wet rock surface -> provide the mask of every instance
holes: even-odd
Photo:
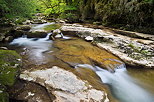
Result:
[[[45,38],[47,36],[47,32],[44,30],[34,30],[36,31],[31,31],[26,34],[28,38]]]
[[[32,71],[27,71],[23,72],[20,76],[21,79],[34,82],[39,84],[43,86],[48,90],[49,94],[51,94],[55,96],[55,100],[54,98],[53,102],[61,101],[60,102],[66,101],[71,102],[78,102],[82,101],[87,102],[91,101],[96,102],[109,102],[109,100],[105,91],[100,91],[95,89],[86,81],[84,81],[80,79],[75,75],[71,72],[65,70],[55,66],[49,69],[40,70]]]
[[[124,63],[122,62],[120,62],[119,59],[106,51],[94,46],[91,44],[82,40],[77,38],[73,38],[73,40],[60,40],[60,39],[55,41],[54,43],[54,47],[58,49],[55,53],[54,55],[59,59],[73,67],[74,67],[78,64],[84,64],[97,65],[101,67],[110,71],[114,71],[115,68]]]
[[[133,38],[126,36],[120,35],[112,31],[113,30],[106,29],[100,30],[102,29],[96,29],[83,27],[82,25],[74,24],[64,24],[66,25],[62,26],[61,30],[64,35],[75,34],[80,37],[84,38],[91,37],[95,39],[91,42],[93,42],[100,47],[103,48],[112,53],[120,58],[126,63],[130,65],[134,65],[141,66],[148,68],[154,68],[154,64],[153,59],[154,61],[154,54],[153,56],[154,50],[154,41],[152,40],[154,37],[153,35],[147,35],[146,35],[145,39],[141,39]],[[150,36],[149,40],[145,40]],[[143,34],[139,35],[143,37]]]

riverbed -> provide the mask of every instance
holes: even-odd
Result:
[[[49,39],[49,37],[52,33],[49,32],[46,37],[47,38],[28,38],[25,36],[15,39],[9,44],[9,48],[15,50],[19,53],[20,53],[23,59],[23,67],[22,71],[29,70],[35,70],[47,68],[51,68],[53,66],[57,66],[61,68],[63,68],[72,72],[82,79],[88,81],[91,85],[97,89],[102,90],[110,91],[111,94],[115,99],[116,100],[120,102],[153,102],[154,100],[153,95],[154,97],[154,86],[153,88],[154,82],[154,70],[150,69],[136,68],[127,67],[121,60],[105,50],[101,49],[94,45],[89,42],[87,42],[80,38],[71,36],[64,36],[55,40],[54,41]],[[46,29],[47,26],[49,31],[49,26],[50,24],[50,28],[54,23],[48,24],[50,23],[42,25],[37,25],[33,26],[33,29]],[[115,70],[112,69],[114,68]]]

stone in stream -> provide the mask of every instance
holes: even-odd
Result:
[[[10,42],[13,41],[13,36],[7,36],[4,41],[6,42]]]
[[[88,41],[93,41],[95,39],[93,37],[89,36],[88,36],[84,39]]]
[[[55,38],[62,38],[63,37],[60,30],[59,29],[55,29],[55,31],[54,29],[51,35],[50,34],[50,39],[55,40]]]
[[[82,101],[87,102],[91,101],[96,102],[109,102],[109,100],[107,96],[107,93],[104,91],[97,90],[92,87],[92,86],[88,84],[89,83],[80,79],[75,75],[71,72],[67,71],[56,66],[53,67],[48,69],[41,70],[29,71],[24,71],[20,76],[21,79],[28,81],[34,82],[39,84],[43,86],[48,90],[49,94],[51,94],[55,96],[56,98],[52,101],[55,102],[59,101],[62,102],[66,101],[71,102],[80,102]]]
[[[17,30],[29,31],[31,28],[31,26],[29,25],[20,25],[22,26],[18,26],[14,29]]]
[[[26,34],[28,38],[45,38],[47,36],[47,32],[44,30],[33,30],[35,31],[31,31],[27,33]]]

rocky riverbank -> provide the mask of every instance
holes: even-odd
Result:
[[[28,36],[23,40],[27,40],[29,45],[25,46],[24,50],[21,54],[24,60],[24,63],[26,68],[22,70],[19,79],[10,90],[9,88],[10,100],[21,101],[29,101],[33,102],[35,101],[39,102],[64,101],[76,102],[83,101],[87,102],[91,101],[98,102],[115,102],[115,99],[112,100],[112,97],[105,86],[100,81],[99,77],[96,75],[94,71],[89,69],[90,65],[95,66],[99,66],[111,72],[114,72],[114,68],[118,68],[119,65],[123,64],[123,60],[127,65],[137,66],[141,66],[147,68],[153,68],[154,64],[153,61],[154,43],[154,39],[153,35],[146,35],[138,33],[105,28],[99,29],[90,28],[87,26],[76,24],[65,24],[59,29],[54,30],[51,37],[55,40],[53,42],[48,40],[44,38],[51,30],[43,30],[47,28],[41,28],[48,25],[50,28],[56,25],[51,23],[46,23],[44,24],[35,26],[25,25],[19,26],[11,30],[6,34],[12,34],[13,39],[20,37],[24,34]],[[40,58],[38,55],[41,55],[41,58],[50,57],[50,61],[46,64],[46,62],[40,62],[44,64],[37,65],[33,60],[38,60],[37,57]],[[55,47],[51,49],[46,48],[48,44]],[[63,39],[61,32],[65,35],[67,35],[67,39]],[[43,50],[38,46],[38,44],[44,45]],[[80,37],[88,41],[88,42],[82,40],[77,38]],[[34,52],[32,55],[33,50],[37,52],[36,57]],[[100,48],[92,45],[92,44],[99,46]],[[0,49],[6,49],[8,48],[2,47]],[[43,33],[38,33],[38,32],[46,31]],[[8,93],[2,95],[5,95],[8,97]],[[99,49],[104,48],[106,51]],[[57,34],[61,36],[57,38]],[[35,50],[39,48],[41,50]],[[53,60],[52,57],[56,57]],[[18,32],[20,32],[18,36]],[[113,53],[111,54],[107,52]],[[83,69],[86,67],[87,69]],[[32,39],[35,38],[36,40]],[[89,76],[85,75],[88,74]],[[33,43],[33,45],[30,44]]]
[[[65,25],[61,27],[61,30],[64,35],[70,35],[75,34],[73,35],[81,37],[88,41],[90,41],[95,44],[101,48],[105,49],[110,52],[122,59],[126,64],[134,66],[139,66],[147,68],[154,68],[154,61],[153,63],[154,57],[154,36],[152,35],[146,35],[138,33],[133,32],[123,31],[112,29],[114,30],[108,29],[96,29],[85,27],[81,25],[75,24],[65,24]],[[136,37],[133,37],[134,36]]]

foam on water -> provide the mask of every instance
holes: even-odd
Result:
[[[93,66],[85,64],[79,64],[78,66],[77,64],[75,68],[80,67],[85,68],[89,68],[95,71],[96,74],[100,77],[102,82],[108,85],[109,85],[111,91],[116,98],[120,100],[120,102],[154,102],[154,99],[152,95],[146,90],[140,86],[139,85],[137,81],[132,78],[132,77],[127,74],[127,71],[124,64],[121,65],[117,68],[116,68],[114,73],[112,73],[108,71],[97,66]]]

